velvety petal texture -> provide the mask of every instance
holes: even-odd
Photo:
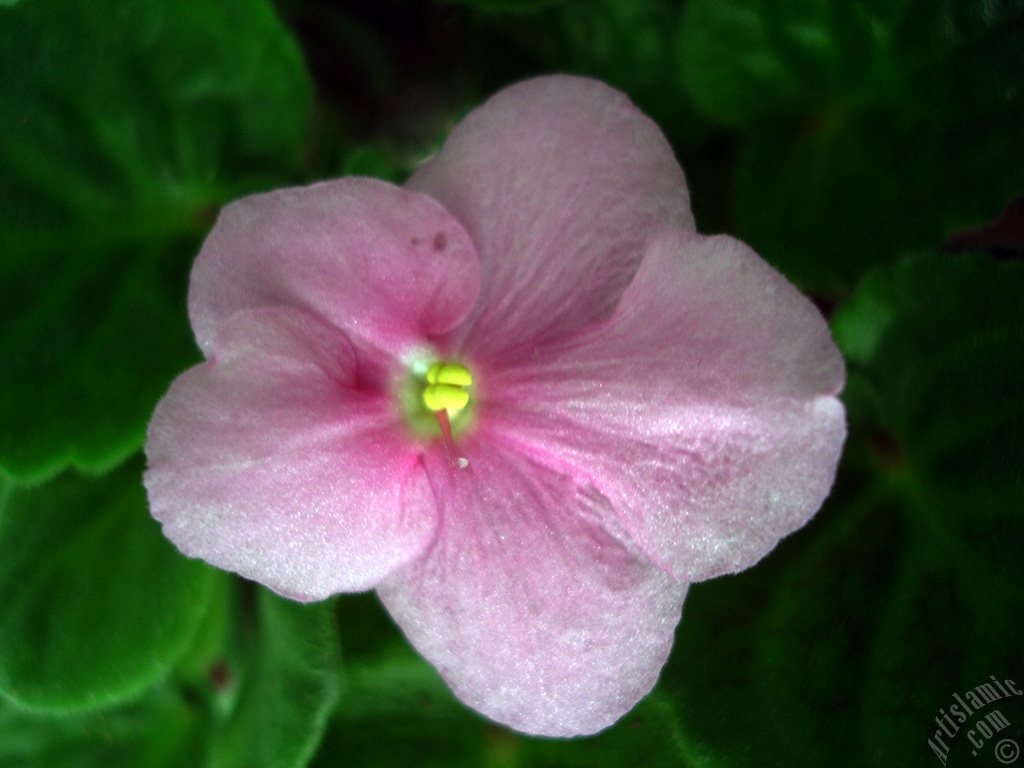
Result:
[[[652,688],[669,653],[685,590],[643,556],[622,530],[608,501],[591,486],[579,484],[569,475],[545,466],[494,435],[468,439],[460,448],[469,465],[456,472],[439,456],[426,465],[442,517],[437,537],[426,555],[379,588],[382,600],[415,647],[435,666],[460,698],[480,712],[514,728],[539,735],[564,736],[593,733],[615,722]]]
[[[507,87],[471,113],[453,130],[440,153],[412,176],[406,186],[437,198],[466,227],[479,253],[482,273],[481,299],[455,337],[482,362],[513,347],[524,347],[608,316],[638,266],[648,237],[666,229],[694,230],[684,175],[661,131],[620,92],[592,79],[552,75]]]
[[[611,500],[626,527],[650,556],[681,581],[698,581],[751,566],[817,510],[830,489],[846,432],[844,409],[836,396],[844,381],[844,364],[822,316],[812,303],[747,247],[732,237],[704,237],[691,233],[671,233],[654,240],[634,281],[625,292],[614,316],[597,328],[533,350],[529,357],[515,357],[489,380],[489,417],[543,453],[572,458],[575,467]]]
[[[375,179],[348,178],[297,188],[282,189],[245,198],[225,206],[193,267],[189,298],[190,319],[201,349],[209,355],[218,324],[239,310],[270,306],[300,307],[345,330],[354,344],[367,343],[397,353],[407,348],[410,339],[439,335],[461,321],[477,299],[480,273],[476,253],[464,229],[433,199]]]
[[[438,670],[461,700],[498,722],[532,735],[569,736],[594,733],[620,718],[652,688],[667,657],[688,583],[749,567],[816,512],[831,487],[845,434],[843,362],[818,309],[747,247],[730,237],[703,237],[695,231],[683,174],[661,132],[619,92],[587,78],[551,75],[511,86],[468,115],[435,156],[402,187],[355,177],[248,197],[225,207],[192,268],[189,316],[206,361],[180,375],[156,409],[148,431],[146,485],[153,514],[180,550],[303,601],[374,587],[410,641]],[[446,438],[426,402],[469,403]]]
[[[212,341],[212,359],[180,375],[158,407],[147,431],[148,466],[145,478],[152,513],[163,525],[165,534],[186,554],[263,583],[283,595],[303,601],[323,599],[338,592],[368,589],[393,569],[418,554],[432,538],[438,517],[415,445],[411,445],[388,397],[355,389],[355,359],[348,341],[340,332],[299,309],[271,308],[241,312],[222,324]]]

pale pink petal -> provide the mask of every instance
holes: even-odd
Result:
[[[570,463],[612,501],[628,531],[652,558],[683,582],[695,581],[748,567],[765,555],[781,537],[801,526],[820,506],[831,487],[846,431],[844,409],[835,395],[842,387],[845,368],[824,320],[813,305],[742,243],[727,237],[706,238],[686,233],[657,239],[612,319],[596,330],[533,351],[531,357],[509,358],[509,368],[490,371],[487,403],[480,407],[491,428],[513,434],[540,452]]]
[[[620,92],[592,79],[560,75],[533,79],[505,88],[469,115],[453,130],[440,153],[412,176],[406,186],[427,193],[444,204],[469,232],[479,252],[482,275],[481,299],[468,320],[454,335],[481,361],[498,352],[560,334],[607,316],[640,262],[647,237],[668,227],[694,228],[683,173],[661,131]]]
[[[358,347],[364,342],[398,354],[413,340],[442,334],[460,321],[471,308],[479,289],[479,266],[473,246],[463,228],[433,199],[376,179],[348,178],[301,187],[287,188],[244,198],[225,206],[197,258],[191,276],[189,311],[193,329],[202,350],[208,353],[218,324],[238,310],[270,306],[288,306],[308,310],[347,332]]]
[[[633,428],[623,428],[612,420],[638,405],[607,402],[608,415],[562,418],[555,408],[511,407],[490,412],[488,422],[492,429],[513,432],[536,452],[574,463],[581,482],[590,481],[615,505],[624,526],[653,560],[682,582],[698,581],[748,568],[772,550],[781,538],[802,526],[821,505],[830,490],[845,433],[844,411],[836,397],[819,397],[807,401],[781,400],[747,408],[725,406],[655,407],[634,415]]]
[[[281,594],[302,601],[322,599],[339,592],[366,589],[421,552],[433,535],[438,518],[418,453],[400,425],[389,395],[357,390],[355,361],[349,341],[335,329],[301,310],[274,308],[243,312],[220,324],[212,359],[181,374],[158,406],[149,426],[146,447],[148,466],[145,478],[152,513],[181,552],[263,583]]]
[[[469,464],[463,469],[453,468],[436,455],[427,458],[427,471],[442,514],[435,542],[422,558],[394,575],[378,589],[384,603],[416,649],[435,666],[461,700],[492,719],[529,734],[568,737],[596,732],[620,718],[652,688],[669,653],[685,590],[644,557],[617,524],[608,503],[597,491],[532,459],[500,439],[479,432],[458,446]]]

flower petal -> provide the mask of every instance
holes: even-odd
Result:
[[[375,179],[349,178],[248,196],[225,207],[204,244],[192,271],[188,311],[201,349],[208,354],[218,324],[239,310],[270,306],[289,306],[308,310],[347,332],[358,346],[362,340],[397,354],[409,346],[409,341],[443,333],[462,320],[475,301],[479,288],[479,266],[473,246],[463,228],[433,199]]]
[[[705,238],[684,233],[656,239],[614,316],[598,330],[549,345],[503,371],[491,371],[486,417],[494,429],[511,429],[533,449],[571,463],[612,501],[629,533],[652,558],[681,581],[692,582],[748,567],[768,553],[779,539],[802,525],[820,506],[831,487],[846,432],[843,406],[835,396],[845,379],[842,359],[817,308],[747,247],[730,237]]]
[[[491,435],[475,435],[459,446],[469,466],[453,470],[435,455],[427,457],[427,471],[441,507],[442,520],[434,544],[422,558],[395,574],[378,589],[384,603],[416,649],[432,663],[464,702],[496,721],[529,734],[568,736],[594,733],[616,721],[652,688],[668,655],[686,590],[645,559],[617,525],[607,501],[591,487],[576,484],[569,476],[547,468]]]
[[[482,275],[481,298],[469,319],[455,334],[479,361],[517,345],[526,346],[555,334],[563,333],[609,315],[638,266],[648,237],[668,227],[694,228],[683,173],[661,131],[620,92],[592,79],[560,75],[532,79],[506,88],[470,114],[452,131],[441,152],[411,177],[406,186],[426,193],[440,201],[468,230],[479,252]]]
[[[836,397],[818,397],[805,402],[780,400],[747,408],[725,406],[658,408],[634,417],[632,427],[625,430],[610,420],[615,416],[624,417],[631,406],[625,402],[607,403],[608,415],[588,420],[584,417],[562,418],[552,411],[513,408],[488,416],[492,429],[513,429],[530,448],[574,463],[580,475],[601,491],[618,511],[623,525],[652,560],[681,582],[695,582],[748,568],[772,550],[780,539],[802,526],[820,507],[831,487],[845,434],[844,410]]]
[[[322,599],[338,592],[366,589],[421,552],[430,541],[437,523],[435,507],[417,452],[403,434],[386,396],[355,390],[355,359],[349,342],[336,330],[303,311],[281,308],[246,311],[219,325],[214,358],[183,373],[157,407],[147,434],[148,469],[144,477],[153,516],[162,522],[165,534],[183,553],[263,583],[286,597],[306,601]]]

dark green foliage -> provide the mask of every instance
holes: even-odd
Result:
[[[220,1],[0,0],[0,645],[0,764],[6,768],[288,768],[340,766],[899,766],[931,764],[939,711],[989,678],[1021,680],[1024,409],[1024,243],[1010,220],[997,243],[976,232],[969,241],[986,253],[943,253],[949,234],[993,220],[1024,187],[1024,3],[1019,0],[424,0],[224,0]],[[747,572],[691,587],[671,658],[654,692],[616,725],[589,739],[547,740],[513,734],[466,709],[408,645],[372,594],[301,606],[178,554],[147,512],[139,451],[151,410],[174,376],[197,359],[185,311],[189,266],[221,204],[252,191],[346,173],[402,180],[464,112],[510,81],[553,70],[598,77],[622,89],[661,125],[685,166],[699,226],[741,236],[826,308],[848,365],[849,438],[836,487],[819,516]],[[973,756],[967,725],[948,742],[948,766],[993,765],[994,738]],[[1024,696],[998,703],[1011,726],[999,734],[1024,744]]]
[[[190,644],[210,595],[212,579],[221,575],[203,563],[183,558],[161,534],[159,524],[150,517],[139,478],[141,462],[133,461],[97,481],[69,473],[38,488],[8,487],[0,514],[0,626],[0,692],[28,708],[58,712],[92,709],[134,697],[165,675]]]
[[[1020,87],[1024,61],[1024,3],[917,0],[878,2],[839,0],[694,0],[688,4],[682,29],[681,66],[696,101],[711,117],[739,130],[741,141],[735,189],[738,234],[803,287],[837,297],[843,296],[870,267],[897,258],[906,249],[937,248],[953,230],[995,218],[1014,195],[1024,192],[1024,154],[1019,151],[1024,118],[1024,92]]]
[[[310,92],[300,53],[265,1],[120,3],[112,0],[71,0],[57,4],[33,0],[0,12],[0,297],[4,320],[0,344],[0,468],[22,478],[47,476],[70,464],[90,471],[105,470],[139,449],[151,410],[173,376],[196,358],[183,308],[190,259],[222,204],[246,192],[292,180],[306,152]]]
[[[340,651],[332,604],[302,605],[286,600],[260,587],[256,595],[256,635],[243,650],[244,666],[240,671],[241,683],[229,715],[214,727],[214,736],[208,764],[211,768],[297,768],[307,764],[319,744],[330,713],[340,693]],[[236,625],[244,626],[244,616],[238,615]]]

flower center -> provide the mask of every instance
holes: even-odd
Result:
[[[457,455],[454,439],[468,428],[473,421],[472,374],[466,366],[457,363],[435,359],[428,367],[426,359],[409,363],[408,376],[400,390],[400,398],[407,422],[413,434],[419,438],[434,439],[440,437],[453,464],[465,467],[464,460]]]
[[[436,415],[450,463],[454,465],[465,466],[465,459],[458,456],[454,443],[451,420],[464,410],[469,402],[469,393],[467,389],[472,383],[472,378],[468,369],[460,364],[436,362],[426,372],[426,384],[422,396],[423,404]]]

